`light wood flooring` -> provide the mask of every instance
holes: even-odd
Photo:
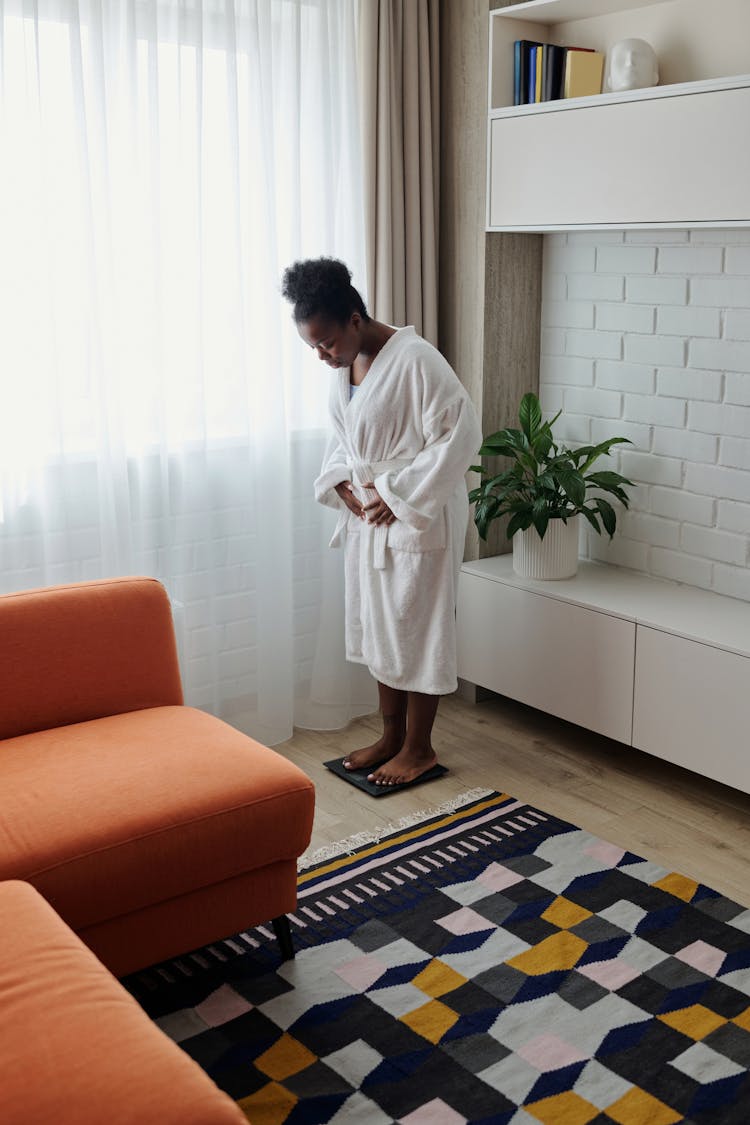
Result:
[[[292,739],[274,748],[299,765],[316,782],[317,798],[312,847],[324,846],[366,830],[379,829],[417,811],[433,808],[468,790],[481,787],[510,794],[634,852],[709,885],[737,901],[750,906],[750,796],[499,696],[475,705],[455,695],[442,699],[432,739],[439,759],[451,771],[444,778],[376,800],[333,776],[321,763],[373,742],[381,731],[378,714],[353,721],[345,730],[328,732],[296,731]]]

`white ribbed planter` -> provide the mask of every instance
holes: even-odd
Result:
[[[576,574],[578,565],[579,519],[577,513],[565,522],[561,519],[550,519],[543,541],[533,526],[523,531],[516,532],[513,536],[513,570],[521,577],[549,580],[556,580],[571,577]]]

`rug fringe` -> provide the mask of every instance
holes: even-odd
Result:
[[[382,838],[394,832],[406,829],[437,816],[453,813],[465,805],[488,796],[495,791],[485,788],[474,788],[446,801],[435,807],[421,810],[371,830],[358,833],[337,842],[305,852],[298,860],[298,872],[318,864],[345,855],[350,855],[359,849],[368,845],[379,843]]]

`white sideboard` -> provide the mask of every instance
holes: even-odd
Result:
[[[559,230],[587,228],[750,225],[750,4],[743,0],[605,0],[531,0],[490,12],[487,230]],[[656,49],[660,65],[660,84],[653,88],[518,106],[513,106],[513,42],[520,39],[596,48],[604,53],[618,38],[642,37]]]
[[[505,555],[463,564],[458,587],[458,674],[462,679],[530,705],[734,787],[750,793],[750,603],[619,568],[581,560],[575,578],[551,582],[519,578],[512,570],[512,556]]]

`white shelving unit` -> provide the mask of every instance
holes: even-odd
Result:
[[[600,228],[692,226],[750,226],[750,2],[744,0],[566,0],[533,0],[490,12],[487,230],[555,230]],[[627,36],[648,40],[659,56],[660,84],[654,88],[513,107],[513,43],[517,38],[595,48],[605,53],[612,44]]]
[[[458,589],[458,675],[463,679],[520,701],[749,793],[750,787],[750,605],[728,597],[614,567],[581,560],[575,578],[547,583],[515,576],[510,554],[463,564]]]

